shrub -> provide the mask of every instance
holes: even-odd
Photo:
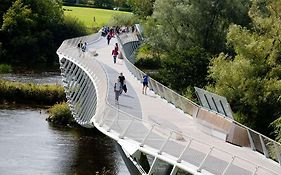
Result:
[[[56,104],[50,108],[48,110],[49,116],[46,120],[54,124],[59,125],[67,126],[68,125],[75,125],[76,123],[72,115],[69,107],[67,103],[63,102],[65,103]]]
[[[12,67],[10,65],[4,64],[0,64],[0,74],[7,73],[11,73],[12,71]]]

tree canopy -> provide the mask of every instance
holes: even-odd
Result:
[[[81,25],[76,22],[70,23],[63,17],[62,4],[60,0],[16,0],[11,3],[6,3],[7,7],[3,8],[3,19],[0,32],[1,37],[0,40],[1,45],[0,60],[3,63],[7,63],[22,66],[26,66],[31,67],[35,65],[54,65],[57,61],[56,50],[66,36],[75,36],[83,34],[86,31],[80,27],[74,27]],[[70,27],[73,31],[69,30]],[[0,0],[5,2],[5,0]]]
[[[267,134],[268,128],[263,126],[268,126],[275,119],[280,118],[281,110],[281,51],[281,14],[279,13],[281,9],[281,1],[268,0],[265,4],[257,0],[254,0],[251,8],[249,14],[253,22],[252,25],[253,27],[249,29],[238,25],[230,25],[227,37],[227,42],[234,50],[236,55],[233,57],[223,53],[214,59],[213,60],[209,71],[210,77],[214,82],[214,84],[208,88],[219,94],[226,96],[229,101],[238,120],[257,130]]]

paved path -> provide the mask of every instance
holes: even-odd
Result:
[[[200,127],[197,123],[195,119],[179,110],[151,91],[147,90],[147,95],[142,94],[142,85],[128,70],[123,60],[118,59],[116,64],[113,63],[111,52],[117,39],[112,39],[110,45],[107,45],[105,37],[99,41],[89,46],[89,50],[97,52],[98,56],[92,58],[97,60],[103,63],[109,77],[110,85],[109,93],[111,93],[108,99],[111,105],[115,105],[114,100],[113,86],[120,72],[124,73],[128,90],[127,94],[123,94],[120,96],[119,109],[134,116],[141,118],[145,120],[160,124],[160,125],[180,132],[186,135],[201,141],[205,144],[209,144],[238,156],[243,157],[256,164],[261,165],[281,174],[281,168],[277,163],[267,159],[262,155],[256,152],[251,151],[250,148],[240,147],[229,144],[224,141],[209,135],[201,131]],[[193,145],[190,151],[185,155],[186,159],[193,163],[195,165],[199,166],[198,163],[194,157],[198,157],[200,161],[204,155],[200,151],[208,152],[209,147],[204,146],[203,144],[198,143]],[[223,170],[218,167],[227,167],[227,162],[217,159],[216,157],[224,157],[226,155],[219,152],[214,154],[215,157],[212,156],[208,159],[207,164],[214,168],[210,171],[216,174],[221,174]],[[173,149],[176,157],[180,154],[180,151],[184,149],[184,145],[188,144],[188,140],[179,140],[180,143],[176,145],[168,143],[165,149]],[[252,172],[240,168],[235,168],[235,164],[233,172],[240,174],[252,174]],[[155,145],[159,144],[156,138],[161,137],[155,133]],[[149,141],[153,142],[153,138]],[[250,168],[251,171],[254,169]]]

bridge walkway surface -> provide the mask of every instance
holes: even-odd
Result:
[[[109,86],[108,102],[120,110],[145,121],[148,121],[165,128],[168,128],[176,132],[168,133],[160,129],[155,129],[146,140],[146,143],[156,149],[160,150],[163,155],[167,152],[174,154],[166,156],[180,157],[187,162],[187,165],[194,169],[201,166],[202,161],[211,148],[212,153],[204,163],[203,167],[208,167],[208,172],[215,174],[223,174],[230,161],[236,157],[240,158],[232,162],[231,174],[254,174],[256,166],[267,168],[264,172],[271,171],[276,172],[281,174],[281,169],[279,164],[266,158],[262,155],[253,151],[249,148],[236,146],[225,142],[225,141],[205,133],[200,128],[196,120],[162,98],[149,89],[146,95],[142,94],[142,83],[131,74],[122,59],[118,59],[116,64],[113,63],[113,59],[111,53],[117,40],[113,38],[108,46],[106,38],[101,38],[100,40],[89,45],[88,50],[85,54],[91,55],[92,52],[96,52],[98,56],[90,56],[80,57],[80,59],[85,59],[90,65],[92,59],[98,60],[103,66],[107,73]],[[145,122],[130,127],[126,133],[136,141],[141,143],[150,129]],[[119,104],[115,104],[113,86],[120,72],[124,74],[128,90],[127,94],[123,92],[119,99]],[[128,125],[129,119],[127,120],[119,121],[115,127],[122,129]],[[181,155],[182,151],[190,142],[189,149],[190,150]],[[175,138],[176,142],[171,142],[167,141],[167,134],[171,138]],[[165,141],[166,143],[164,149],[162,146]],[[268,174],[266,173],[258,173],[261,174]]]

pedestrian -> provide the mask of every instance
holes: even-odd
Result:
[[[127,86],[126,88],[125,82],[125,78],[122,72],[121,72],[118,78],[119,78],[121,85],[122,88],[120,92],[121,95],[123,90],[125,91],[126,94],[127,91]],[[126,89],[126,90],[125,90],[123,89]]]
[[[82,48],[83,45],[81,39],[80,42],[78,44],[78,48]]]
[[[111,34],[109,32],[107,35],[107,43],[109,46],[111,38]]]
[[[85,42],[82,47],[82,51],[85,52],[87,48],[87,43]]]
[[[113,48],[117,51],[119,51],[119,48],[118,43],[115,43],[115,48]]]
[[[118,104],[119,102],[120,91],[122,90],[122,86],[121,85],[120,80],[118,77],[117,80],[115,84],[114,85],[115,99],[115,103]]]
[[[118,51],[114,49],[113,49],[111,53],[113,57],[113,63],[115,64],[116,63],[116,59],[118,55]]]
[[[147,74],[146,73],[143,77],[143,85],[142,94],[145,94],[146,96],[147,92],[146,93],[148,85],[149,78]]]

